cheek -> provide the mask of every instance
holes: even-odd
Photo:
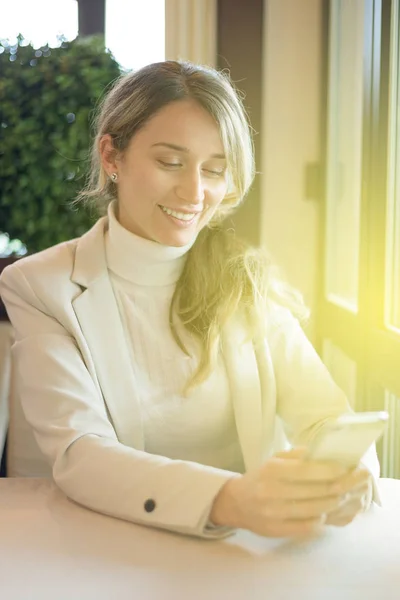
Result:
[[[174,179],[169,172],[164,172],[160,169],[156,168],[152,165],[148,165],[143,167],[140,175],[143,186],[146,190],[148,197],[164,195],[170,191],[175,186]]]
[[[135,198],[146,199],[150,202],[154,199],[154,203],[158,201],[161,194],[167,190],[170,183],[161,172],[145,164],[143,164],[127,173],[125,179],[125,189],[131,197],[134,196]]]
[[[204,214],[204,218],[203,225],[209,222],[217,212],[219,207],[223,201],[227,193],[228,189],[227,185],[223,184],[216,189],[214,188],[208,195],[207,202],[208,206],[208,210]]]
[[[225,181],[221,181],[221,182],[210,190],[210,194],[211,204],[215,206],[216,207],[222,202],[227,193],[228,187],[227,183]]]

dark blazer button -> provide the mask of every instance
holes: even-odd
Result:
[[[152,499],[147,499],[144,505],[146,512],[153,512],[156,506],[155,501]]]

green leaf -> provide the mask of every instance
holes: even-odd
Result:
[[[59,48],[51,48],[51,55],[35,57],[35,49],[29,44],[21,46],[22,34],[17,51],[17,60],[10,62],[8,48],[0,55],[0,179],[0,229],[8,233],[10,238],[21,240],[31,253],[80,235],[91,226],[96,217],[84,207],[77,210],[71,208],[71,202],[85,183],[91,140],[90,122],[96,102],[102,97],[107,86],[121,74],[118,64],[109,53],[104,50],[104,39],[95,37],[75,40],[64,44]],[[66,117],[70,113],[75,115],[75,120],[70,124]],[[7,128],[1,127],[1,123],[5,123]]]

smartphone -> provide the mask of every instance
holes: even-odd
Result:
[[[356,467],[371,445],[379,439],[384,432],[387,426],[389,415],[386,411],[380,411],[378,412],[370,412],[346,414],[339,417],[334,421],[326,425],[317,435],[309,445],[305,457],[306,460],[324,461],[333,461],[338,462],[350,468]]]

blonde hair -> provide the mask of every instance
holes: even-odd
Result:
[[[117,198],[117,189],[102,167],[99,151],[99,140],[106,134],[110,134],[116,151],[123,153],[135,133],[158,111],[171,102],[187,99],[195,100],[212,116],[218,125],[226,157],[230,182],[228,192],[210,222],[199,234],[188,254],[183,271],[176,285],[170,307],[170,325],[173,336],[182,350],[189,355],[178,333],[175,321],[176,317],[190,333],[200,340],[202,350],[198,366],[183,393],[207,379],[216,364],[220,346],[221,332],[225,324],[241,310],[248,322],[249,339],[266,331],[268,299],[288,307],[298,318],[305,318],[308,313],[299,294],[283,282],[265,250],[251,247],[222,226],[222,221],[242,202],[250,187],[255,173],[254,153],[251,130],[240,94],[234,87],[226,73],[185,61],[167,61],[148,65],[138,71],[120,77],[100,105],[95,122],[96,130],[91,159],[92,164],[87,184],[78,196],[77,201],[94,201],[100,213],[104,214],[110,201]]]

